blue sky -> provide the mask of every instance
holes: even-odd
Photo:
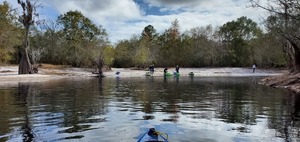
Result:
[[[220,26],[229,21],[234,20],[242,16],[246,16],[257,22],[258,24],[262,21],[262,17],[266,17],[267,13],[261,9],[254,8],[250,7],[249,0],[31,0],[36,1],[44,7],[38,11],[40,11],[41,18],[47,19],[52,18],[52,19],[57,18],[57,16],[71,10],[78,10],[85,16],[92,20],[95,24],[103,26],[107,31],[110,39],[113,44],[120,40],[129,39],[133,34],[140,35],[143,29],[149,24],[153,25],[157,32],[162,32],[170,27],[172,22],[176,19],[179,21],[180,31],[183,32],[192,28],[210,25],[215,27]],[[12,7],[21,9],[17,4],[17,0],[8,0]],[[1,4],[4,0],[0,0]]]

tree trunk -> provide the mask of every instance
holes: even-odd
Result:
[[[27,49],[23,49],[22,54],[21,52],[22,56],[19,64],[19,72],[17,73],[22,74],[31,74],[32,72],[32,68],[29,58]]]
[[[299,73],[300,71],[300,52],[299,47],[295,48],[297,47],[294,48],[295,52],[295,73]]]
[[[287,38],[287,39],[289,42],[291,46],[291,48],[289,50],[288,55],[289,53],[292,58],[292,60],[290,64],[292,65],[291,70],[292,73],[299,73],[300,71],[300,52],[299,48],[300,48],[296,41],[290,38]]]
[[[284,38],[284,41],[282,43],[283,47],[283,51],[285,54],[285,58],[287,62],[287,66],[289,70],[289,72],[294,72],[294,54],[292,48],[293,50],[293,46],[291,42],[288,38]]]
[[[30,0],[26,0],[26,2],[24,2],[20,0],[18,0],[18,4],[19,4],[22,6],[23,12],[22,16],[20,16],[19,21],[20,22],[24,25],[25,29],[25,33],[23,43],[21,49],[21,56],[22,56],[19,63],[19,74],[28,74],[32,73],[32,68],[31,63],[29,59],[28,51],[29,47],[29,30],[30,26],[34,24],[33,15],[34,9],[35,9],[31,3]]]
[[[28,53],[29,45],[28,37],[29,31],[29,27],[28,25],[25,29],[25,36],[23,44],[23,49],[21,49],[21,55],[22,55],[19,65],[19,70],[18,74],[30,74],[32,73],[32,69],[31,62],[30,62]]]
[[[103,70],[102,72],[103,64],[103,60],[101,59],[99,59],[98,66],[99,77],[104,77]]]
[[[300,54],[299,45],[294,42],[292,42],[292,45],[294,50],[292,51],[294,51],[294,55],[293,68],[294,71],[292,72],[297,73],[299,73],[300,71]]]

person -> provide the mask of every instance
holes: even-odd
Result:
[[[168,70],[167,68],[164,68],[164,72],[165,76]]]
[[[149,66],[149,68],[150,74],[154,74],[154,65],[153,64]]]
[[[252,65],[253,73],[254,73],[256,69],[256,65],[254,64]]]
[[[179,66],[177,64],[176,69],[176,73],[179,73]]]

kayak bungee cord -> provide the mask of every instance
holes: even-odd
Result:
[[[166,133],[160,132],[156,130],[155,129],[154,134],[155,134],[159,135],[166,139],[167,141],[168,139],[168,134]]]

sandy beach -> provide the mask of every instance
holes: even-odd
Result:
[[[90,77],[96,77],[99,75],[91,73],[96,70],[89,68],[74,68],[52,69],[47,69],[39,68],[38,74],[34,74],[18,75],[18,66],[0,66],[0,85],[9,83],[28,82],[39,82],[51,80],[55,79],[70,78],[82,78],[82,79]],[[195,77],[216,77],[220,76],[227,77],[236,77],[257,76],[271,76],[282,75],[286,71],[277,70],[273,70],[257,69],[255,73],[252,73],[252,68],[180,68],[180,76],[188,76],[190,72],[193,72]],[[108,71],[104,71],[105,77],[117,77],[115,76],[124,77],[145,77],[147,70],[137,70],[125,68],[113,68]],[[155,72],[154,72],[153,76],[163,76],[163,68],[155,68]],[[175,68],[168,68],[168,72],[173,73],[175,70]],[[120,73],[119,75],[116,75],[116,71]]]

